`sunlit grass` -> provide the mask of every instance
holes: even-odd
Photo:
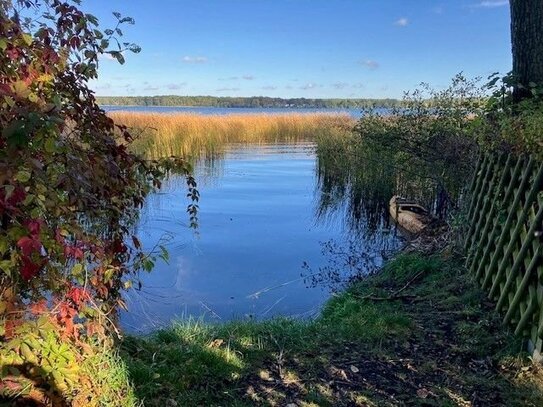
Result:
[[[354,126],[355,120],[348,115],[320,113],[302,114],[250,114],[228,115],[207,115],[178,113],[168,114],[143,112],[112,112],[108,114],[119,124],[127,125],[137,137],[134,147],[136,150],[154,158],[164,156],[199,156],[220,153],[225,145],[233,143],[255,144],[270,143],[291,143],[307,141],[314,141],[318,138],[342,131],[347,132]]]
[[[386,265],[382,271],[354,284],[326,304],[320,316],[314,320],[275,319],[267,321],[235,321],[222,324],[211,324],[195,319],[184,320],[146,337],[128,337],[123,344],[125,358],[137,395],[149,406],[165,406],[172,399],[178,405],[238,406],[295,404],[301,406],[371,405],[396,406],[396,395],[418,406],[413,388],[422,385],[431,391],[431,405],[456,405],[454,400],[468,399],[475,389],[486,394],[495,394],[514,405],[523,399],[529,405],[539,405],[543,397],[542,387],[535,381],[536,375],[529,375],[523,380],[513,383],[509,375],[528,362],[520,356],[521,343],[500,326],[498,317],[481,306],[484,294],[470,278],[456,260],[437,256],[422,256],[418,254],[402,254]],[[469,368],[469,361],[491,359],[497,368],[487,377]],[[387,297],[403,288],[401,299],[387,301]],[[342,387],[346,393],[337,392]]]

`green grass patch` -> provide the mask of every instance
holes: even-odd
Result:
[[[343,293],[332,298],[325,306],[320,317],[312,321],[281,319],[260,322],[239,321],[215,325],[196,320],[182,321],[146,337],[128,337],[123,344],[123,353],[137,396],[148,406],[179,405],[234,406],[295,404],[299,406],[385,405],[468,405],[475,396],[488,398],[490,405],[540,405],[543,400],[537,371],[519,380],[518,370],[527,371],[527,357],[521,352],[522,344],[502,327],[480,290],[454,259],[403,253],[385,266],[381,272],[353,284]]]

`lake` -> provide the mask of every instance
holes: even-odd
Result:
[[[364,218],[352,225],[351,206],[335,204],[324,208],[323,190],[314,142],[302,142],[293,144],[227,145],[222,155],[213,160],[201,161],[196,164],[195,173],[201,195],[198,233],[187,228],[186,189],[183,177],[173,176],[165,182],[162,191],[149,196],[136,229],[146,249],[162,244],[169,250],[169,264],[159,260],[152,272],[141,276],[142,288],[129,291],[125,297],[130,311],[121,313],[122,326],[129,332],[146,332],[168,324],[175,319],[191,317],[220,322],[225,320],[282,316],[308,318],[317,314],[322,305],[345,280],[348,270],[341,265],[344,248],[359,248],[369,268],[381,264],[383,253],[394,251],[401,242],[386,223],[371,227],[372,233],[365,233]]]
[[[317,108],[228,108],[206,107],[148,106],[113,106],[103,105],[102,107],[106,112],[121,111],[142,112],[165,113],[183,113],[207,115],[221,115],[244,114],[274,114],[297,113],[318,113],[347,114],[354,118],[360,118],[362,115],[362,109],[356,108],[335,109]],[[386,108],[377,108],[376,111],[382,113],[387,113],[390,109]]]

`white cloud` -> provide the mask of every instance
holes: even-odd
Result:
[[[341,82],[337,82],[330,85],[337,90],[350,89],[360,89],[364,88],[364,84],[360,83],[353,83]]]
[[[373,70],[377,69],[380,65],[377,61],[372,60],[368,59],[368,60],[361,61],[362,65],[371,70]]]
[[[470,7],[473,8],[493,8],[505,6],[509,5],[509,0],[483,0],[476,4],[471,5]]]
[[[278,88],[275,86],[267,85],[269,86],[263,86],[262,89],[265,90],[275,90]]]
[[[314,83],[308,83],[300,87],[300,89],[305,90],[309,90],[314,89],[321,86]]]
[[[170,90],[178,90],[185,86],[187,84],[184,82],[182,83],[172,83],[167,85],[167,88]]]
[[[208,58],[204,56],[185,56],[181,59],[184,63],[195,64],[207,63],[208,62]]]
[[[256,78],[252,75],[245,75],[241,77],[243,78],[241,79],[248,80],[253,80]]]
[[[94,88],[97,90],[110,90],[113,86],[109,83],[102,83],[104,84],[99,84]]]
[[[403,17],[401,18],[400,18],[396,21],[395,21],[394,25],[398,26],[403,27],[407,26],[409,24],[409,20],[407,18]]]
[[[116,58],[111,55],[112,54],[106,53],[101,53],[103,54],[99,54],[99,59],[102,60],[116,61]]]
[[[219,88],[215,90],[218,92],[233,92],[241,90],[238,88],[232,87],[234,88],[228,88],[224,87],[226,88]]]
[[[154,86],[148,86],[142,89],[145,91],[158,91],[159,89],[158,87]]]
[[[347,88],[349,85],[348,83],[342,82],[337,82],[332,84],[332,85],[335,89],[339,89],[338,90]]]

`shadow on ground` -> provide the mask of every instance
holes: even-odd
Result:
[[[521,352],[522,342],[513,336],[502,326],[493,306],[454,260],[410,254],[400,256],[379,273],[355,284],[346,292],[332,299],[315,322],[276,320],[261,322],[234,322],[222,325],[209,325],[196,321],[186,321],[146,338],[128,337],[123,345],[123,354],[138,397],[148,406],[399,406],[543,406],[543,372]]]

